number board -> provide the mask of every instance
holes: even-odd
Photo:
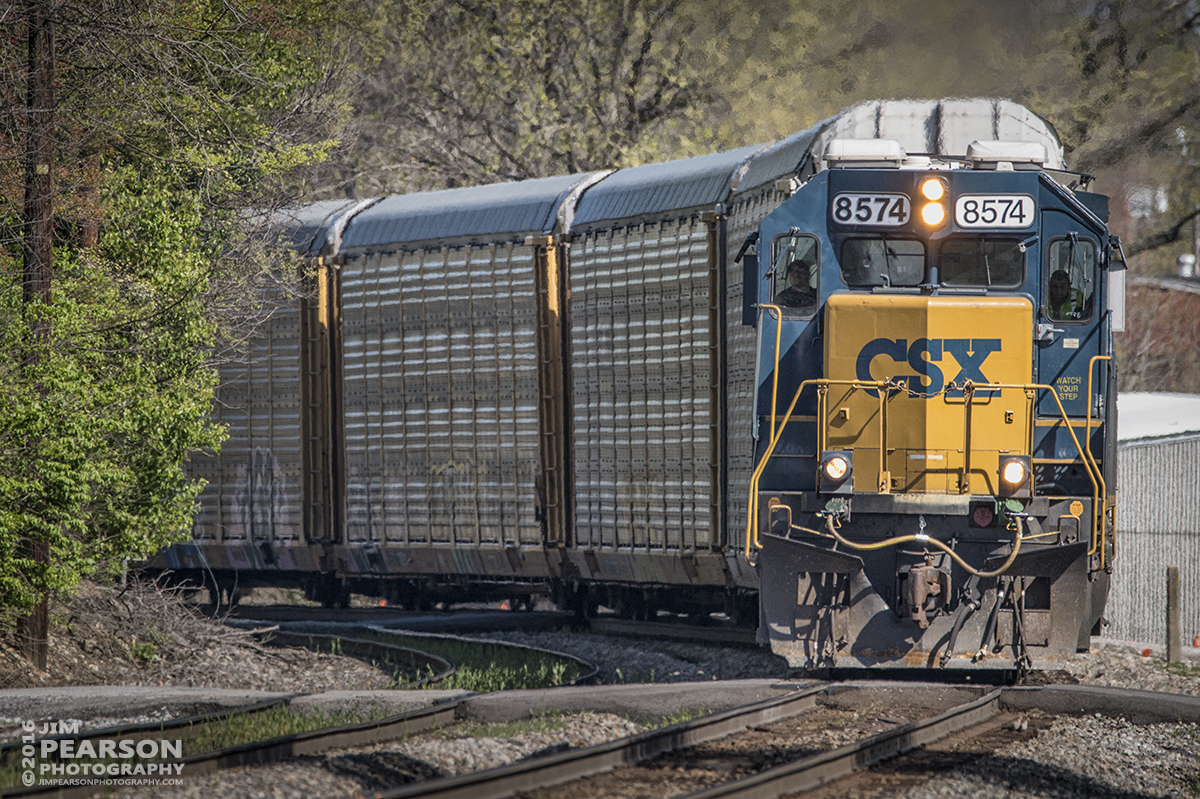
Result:
[[[841,225],[855,225],[891,227],[903,226],[908,223],[911,215],[911,203],[909,197],[903,194],[880,194],[840,193],[833,198],[831,212],[834,220]]]
[[[1036,207],[1034,198],[1028,195],[963,195],[955,201],[955,223],[961,228],[1028,228],[1034,224]]]

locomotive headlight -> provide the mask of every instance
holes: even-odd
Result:
[[[839,456],[835,456],[828,459],[825,463],[823,468],[826,478],[832,481],[839,481],[844,480],[849,471],[849,462],[843,457]]]
[[[923,206],[921,210],[921,217],[924,222],[931,227],[940,225],[946,220],[946,212],[944,206],[936,202],[932,202]]]
[[[1009,461],[1004,465],[1002,475],[1003,480],[1010,485],[1018,485],[1024,482],[1026,475],[1025,465],[1018,461]]]
[[[947,194],[948,188],[944,180],[940,178],[932,177],[923,181],[920,188],[922,196],[927,200],[936,202],[942,199]]]
[[[1031,497],[1030,480],[1030,459],[1026,456],[1006,456],[1001,458],[999,471],[1000,481],[1000,495],[1007,497]]]
[[[848,451],[826,451],[822,453],[818,478],[820,492],[826,493],[851,493],[853,486],[850,477],[853,469],[852,460],[852,453]]]

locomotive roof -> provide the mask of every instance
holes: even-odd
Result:
[[[368,252],[433,243],[499,242],[554,232],[569,233],[572,227],[598,227],[686,215],[721,204],[789,177],[806,176],[825,168],[824,149],[831,140],[842,138],[882,138],[899,140],[907,153],[962,160],[972,140],[1037,141],[1047,146],[1047,169],[1062,169],[1062,147],[1051,125],[1026,108],[1005,99],[977,98],[969,99],[864,101],[812,127],[772,144],[748,146],[724,152],[617,170],[392,196],[354,206],[317,203],[297,214],[301,224],[292,245],[312,256],[321,252]]]

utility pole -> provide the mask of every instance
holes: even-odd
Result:
[[[52,1],[27,0],[28,42],[28,85],[26,111],[26,171],[23,228],[23,296],[26,307],[50,302],[53,253],[53,218],[55,135],[55,34]],[[48,649],[48,603],[44,595],[27,618],[21,621],[18,631],[26,656],[32,665],[41,670],[46,668]],[[30,330],[31,356],[27,363],[36,363],[37,352],[49,339],[49,318],[41,312],[27,313]],[[32,557],[39,564],[49,563],[48,542],[32,541]]]

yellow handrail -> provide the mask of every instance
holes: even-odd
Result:
[[[757,489],[758,481],[768,462],[788,421],[791,417],[803,390],[811,384],[826,388],[832,385],[844,385],[856,388],[874,388],[882,392],[888,389],[889,384],[883,381],[834,380],[825,379],[812,379],[801,382],[779,426],[778,431],[773,428],[772,435],[767,448],[751,476],[746,536],[745,557],[749,560],[752,548],[761,549],[754,520],[757,514]],[[818,417],[819,431],[823,437],[823,423]],[[885,417],[881,414],[881,427]]]
[[[890,387],[898,387],[883,381],[813,379],[802,382],[777,429],[774,424],[777,394],[773,391],[772,420],[772,434],[767,448],[751,476],[750,483],[745,551],[745,557],[749,560],[753,549],[762,549],[755,521],[757,516],[758,482],[793,412],[803,390],[811,384],[826,388],[832,385],[846,385],[855,388],[876,388],[881,394]],[[1098,466],[1081,445],[1054,387],[1046,384],[1006,384],[994,383],[976,384],[968,380],[962,387],[964,395],[978,391],[986,391],[1010,389],[1027,391],[1034,390],[1046,390],[1054,398],[1060,414],[1092,482],[1094,491],[1102,491],[1103,481],[1098,474]],[[823,442],[826,418],[819,413],[817,422],[819,437]],[[1099,534],[1097,530],[1098,518],[1094,513],[1092,539],[1096,541]],[[904,384],[903,389],[911,396],[917,395]],[[952,386],[948,386],[934,396],[942,396]],[[881,441],[881,446],[886,455],[886,441]],[[881,542],[878,547],[889,545],[894,542]],[[887,434],[885,428],[881,433],[881,438]],[[1088,421],[1090,427],[1090,399]],[[779,363],[777,350],[775,364]],[[1089,398],[1091,385],[1089,372]],[[881,413],[881,426],[885,423]]]
[[[1086,454],[1097,474],[1099,482],[1097,486],[1094,480],[1094,487],[1098,493],[1094,498],[1092,546],[1088,553],[1091,557],[1099,547],[1100,553],[1100,564],[1102,568],[1105,564],[1105,542],[1106,536],[1100,511],[1101,505],[1107,502],[1107,488],[1099,467],[1090,451],[1093,372],[1096,362],[1102,360],[1112,360],[1112,356],[1097,355],[1092,357],[1089,363],[1086,422],[1085,433],[1089,438],[1089,445]],[[1107,431],[1111,435],[1113,431]]]

